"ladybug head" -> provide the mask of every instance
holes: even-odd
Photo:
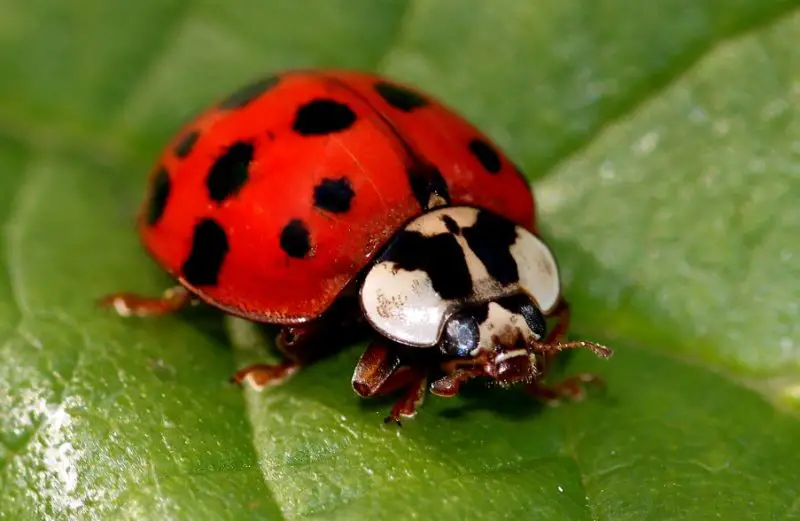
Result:
[[[530,379],[536,374],[536,358],[532,346],[542,339],[546,331],[546,323],[542,313],[527,295],[521,293],[482,303],[467,305],[451,315],[446,321],[438,348],[446,358],[465,358],[482,361],[487,375],[502,383]]]

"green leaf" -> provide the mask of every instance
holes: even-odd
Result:
[[[800,3],[796,0],[519,1],[437,0],[196,1],[6,0],[0,4],[0,212],[4,225],[0,293],[0,519],[390,519],[398,517],[437,519],[798,519],[800,364],[800,242],[800,46]],[[227,376],[244,363],[273,357],[259,328],[201,309],[158,320],[123,320],[95,307],[96,298],[120,288],[155,294],[171,283],[141,248],[131,224],[152,162],[164,142],[186,119],[231,89],[269,70],[319,66],[364,68],[415,83],[460,110],[499,142],[535,181],[541,227],[557,253],[574,313],[572,337],[605,341],[617,351],[609,362],[578,352],[560,372],[597,371],[609,386],[581,403],[542,409],[518,392],[473,388],[455,400],[429,397],[417,418],[400,428],[381,423],[391,402],[356,399],[349,378],[363,345],[354,346],[299,373],[283,386],[259,394],[229,386]]]

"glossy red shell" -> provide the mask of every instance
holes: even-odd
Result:
[[[274,85],[242,107],[226,108],[224,103],[216,105],[187,125],[163,153],[155,170],[168,177],[168,188],[158,196],[153,186],[138,227],[148,251],[171,274],[202,299],[226,311],[258,321],[285,324],[302,322],[316,317],[326,310],[401,225],[423,211],[410,186],[403,143],[440,171],[448,187],[452,204],[470,204],[484,207],[532,230],[535,211],[529,185],[512,163],[493,142],[460,116],[426,94],[418,93],[427,103],[409,110],[397,109],[375,90],[377,84],[389,84],[415,93],[410,87],[374,75],[344,71],[284,72]],[[226,248],[213,284],[191,284],[182,268],[192,252],[195,229],[203,219],[212,219],[225,232]],[[219,203],[210,199],[207,178],[213,165],[229,146],[240,141],[252,144],[254,152],[247,171],[247,180],[236,194]],[[292,129],[299,108],[311,100],[325,98],[347,105],[357,117],[355,123],[344,131],[321,135],[300,135]],[[348,212],[335,213],[315,207],[313,193],[322,180],[346,176],[354,194]],[[281,232],[289,220],[301,220],[309,231],[310,250],[302,259],[289,256],[280,245]],[[500,161],[492,174],[468,147],[474,138],[491,146]],[[148,220],[147,213],[154,197],[161,197],[158,218]],[[190,148],[186,155],[187,136],[194,133]]]

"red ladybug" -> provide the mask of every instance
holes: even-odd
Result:
[[[533,199],[527,180],[489,138],[440,102],[405,85],[364,72],[324,71],[291,71],[258,80],[216,104],[185,127],[163,153],[151,177],[149,193],[139,219],[139,232],[149,252],[180,284],[157,299],[121,293],[103,299],[123,316],[172,313],[195,298],[249,320],[283,325],[277,343],[287,360],[275,366],[258,365],[240,370],[233,379],[260,388],[281,381],[301,366],[329,353],[341,330],[368,324],[376,338],[361,358],[353,377],[353,388],[363,397],[403,390],[387,421],[412,416],[427,387],[440,396],[455,396],[462,381],[484,376],[504,384],[522,382],[534,393],[549,399],[582,394],[580,382],[594,379],[585,374],[548,388],[541,381],[545,358],[565,348],[585,347],[606,358],[609,348],[588,342],[560,343],[568,322],[568,306],[561,296],[557,265],[551,252],[536,234]],[[550,316],[558,321],[547,336],[545,321]]]

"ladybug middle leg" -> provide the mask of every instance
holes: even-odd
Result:
[[[340,299],[324,315],[313,321],[304,324],[282,327],[275,341],[275,345],[284,357],[284,361],[274,364],[255,364],[242,368],[231,377],[231,381],[238,384],[246,383],[257,391],[282,383],[302,367],[307,366],[334,352],[357,338],[363,328],[363,320],[357,312],[352,299]]]
[[[231,378],[231,382],[239,384],[246,383],[256,391],[260,391],[267,387],[282,383],[302,367],[310,364],[322,357],[320,337],[324,324],[310,323],[299,326],[287,326],[282,328],[275,341],[275,345],[284,357],[284,361],[273,364],[252,364],[237,371]]]
[[[176,312],[187,305],[192,301],[192,294],[182,286],[176,286],[165,290],[161,297],[149,297],[131,293],[117,293],[106,296],[99,301],[100,307],[112,307],[120,316],[127,317],[135,316],[139,317],[161,316]]]
[[[570,321],[570,312],[568,303],[563,298],[555,310],[556,324],[547,337],[538,347],[533,346],[538,355],[540,370],[537,378],[525,386],[526,391],[533,396],[551,404],[558,404],[560,400],[566,398],[574,400],[581,400],[585,395],[585,384],[592,384],[604,388],[604,381],[597,375],[589,373],[583,373],[572,376],[553,384],[546,384],[542,381],[555,358],[563,349],[568,348],[571,344],[560,344],[566,335]],[[602,350],[599,354],[606,354]]]

